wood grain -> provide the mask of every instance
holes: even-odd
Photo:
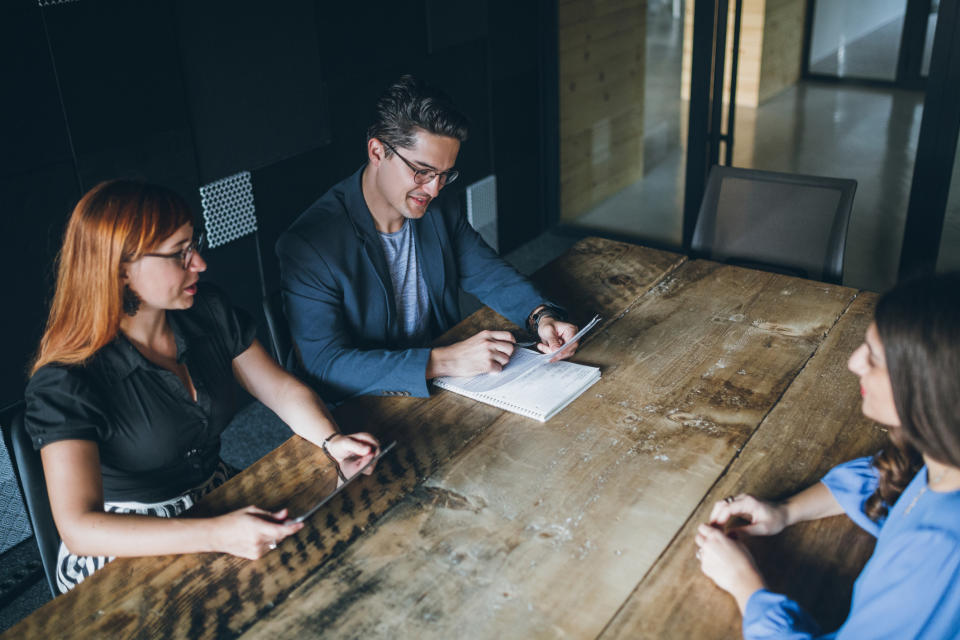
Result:
[[[605,638],[740,638],[740,617],[733,600],[700,573],[693,542],[696,526],[707,519],[714,503],[726,496],[745,492],[772,499],[783,498],[819,480],[830,467],[850,458],[874,453],[886,438],[886,432],[862,416],[856,378],[846,370],[846,359],[862,341],[877,298],[872,294],[860,294],[820,348],[710,492],[651,571],[640,582],[601,637]],[[784,591],[806,606],[829,629],[836,628],[846,615],[852,583],[872,549],[874,539],[841,516],[792,527],[779,536],[750,545],[773,590]]]
[[[602,367],[604,379],[546,425],[505,413],[341,555],[315,573],[282,603],[245,633],[244,638],[267,638],[324,633],[334,637],[592,637],[600,633],[751,436],[854,297],[853,290],[705,262],[685,262],[585,345],[577,360]],[[461,420],[479,408],[464,403]]]
[[[254,562],[219,554],[123,559],[113,562],[70,593],[60,596],[5,633],[3,637],[151,638],[156,637],[233,638],[288,597],[293,589],[327,560],[341,553],[392,506],[504,416],[500,410],[446,392],[429,399],[363,398],[339,408],[336,418],[346,430],[366,430],[401,444],[385,459],[372,477],[360,479],[311,518],[302,531],[282,542],[278,550]],[[549,294],[586,317],[597,311],[614,320],[685,260],[684,256],[600,239],[585,239],[534,276]],[[213,515],[252,503],[271,509],[290,504],[306,505],[315,497],[315,485],[329,482],[334,471],[324,454],[307,442],[294,437],[205,498],[195,511]],[[507,321],[486,308],[464,321],[441,339],[450,342],[486,328],[510,326]]]

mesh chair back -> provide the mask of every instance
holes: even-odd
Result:
[[[53,520],[40,455],[34,448],[24,424],[24,403],[20,402],[4,410],[0,420],[3,430],[5,443],[13,461],[14,470],[34,533],[48,585],[54,597],[60,594],[56,584],[56,569],[57,557],[60,544],[60,537]]]
[[[693,236],[691,248],[695,255],[839,284],[842,280],[845,244],[849,219],[857,184],[855,180],[788,174],[720,166],[713,166]]]

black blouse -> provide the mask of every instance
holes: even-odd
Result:
[[[148,361],[121,333],[82,366],[45,365],[33,375],[27,386],[25,424],[36,449],[60,440],[78,439],[98,442],[105,501],[157,502],[181,495],[205,481],[214,471],[219,461],[220,435],[236,412],[239,389],[232,371],[232,360],[251,345],[255,336],[255,325],[243,311],[234,309],[220,291],[202,283],[190,309],[166,312],[177,344],[177,361],[185,363],[198,394],[195,403],[181,380],[173,373]]]

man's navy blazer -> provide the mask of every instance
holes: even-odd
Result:
[[[399,331],[400,323],[383,247],[360,187],[363,168],[331,189],[305,211],[278,240],[276,248],[280,263],[286,313],[302,363],[316,388],[328,402],[338,402],[355,395],[430,395],[425,375],[430,349],[425,345],[408,346]],[[547,300],[529,281],[499,257],[468,224],[455,198],[436,198],[420,220],[411,220],[420,268],[428,292],[431,316],[430,324],[434,338],[460,320],[458,290],[459,286],[511,321],[522,327],[531,311]]]

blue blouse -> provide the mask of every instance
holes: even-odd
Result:
[[[874,552],[855,583],[849,616],[839,630],[824,634],[813,619],[796,603],[785,596],[761,588],[748,599],[743,621],[743,633],[747,640],[780,639],[927,638],[955,638],[960,636],[960,491],[941,493],[923,489],[927,483],[927,468],[923,467],[890,510],[887,518],[879,523],[871,521],[863,511],[863,504],[876,489],[878,477],[870,458],[860,458],[835,467],[822,480],[852,520],[878,539]]]

